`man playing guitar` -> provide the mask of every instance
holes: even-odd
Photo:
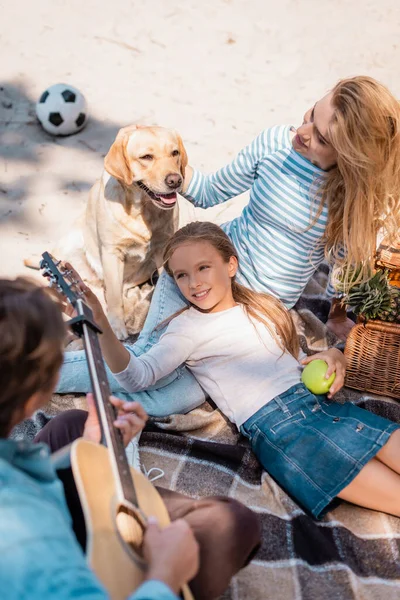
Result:
[[[110,597],[88,565],[71,528],[71,518],[62,486],[46,445],[8,439],[13,427],[50,401],[62,361],[65,330],[60,309],[44,289],[29,281],[20,278],[14,281],[0,279],[0,515],[0,549],[2,558],[0,562],[0,588],[5,599],[16,600],[29,595],[30,600],[41,600],[79,598],[101,599]],[[162,529],[148,516],[143,540],[142,553],[147,565],[143,584],[128,593],[129,600],[174,600],[189,581],[195,597],[210,600],[221,594],[234,573],[245,565],[259,541],[259,525],[256,516],[241,504],[229,499],[212,498],[196,501],[167,490],[163,500],[173,520],[172,524]],[[113,426],[121,432],[125,444],[144,426],[146,415],[139,405],[110,399],[117,412]],[[100,431],[94,404],[89,396],[89,417],[83,425],[83,437],[97,442]],[[219,521],[226,525],[228,517],[230,526],[226,532],[218,529]],[[70,473],[68,465],[61,462],[59,473]],[[64,413],[51,421],[52,427],[69,413]],[[68,478],[63,478],[68,503]],[[207,558],[210,552],[215,560],[212,566]],[[213,523],[212,527],[202,526],[206,521]],[[123,580],[125,573],[121,571],[116,574]],[[101,497],[103,490],[97,489],[97,495]],[[59,461],[65,461],[68,457],[60,456]],[[213,547],[218,542],[218,554]]]

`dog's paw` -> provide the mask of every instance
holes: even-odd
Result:
[[[109,314],[108,319],[113,330],[115,334],[119,340],[125,340],[128,336],[128,334],[124,320],[117,316]]]
[[[39,270],[40,268],[40,260],[42,260],[38,257],[30,257],[24,259],[23,262],[26,267],[36,270]]]

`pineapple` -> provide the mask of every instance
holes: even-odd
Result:
[[[356,315],[362,316],[365,320],[376,319],[391,322],[400,322],[400,289],[390,285],[388,270],[378,269],[375,273],[369,280],[353,286],[350,289],[342,298],[342,302],[352,309]]]

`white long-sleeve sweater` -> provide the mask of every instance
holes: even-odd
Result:
[[[146,353],[138,357],[132,355],[129,363],[124,371],[114,374],[119,383],[128,391],[133,392],[145,389],[185,362],[202,387],[227,417],[239,427],[243,423],[271,399],[300,382],[300,367],[298,361],[288,353],[282,351],[266,326],[248,316],[242,304],[227,310],[215,313],[203,313],[195,309],[191,308],[172,320],[159,342]]]

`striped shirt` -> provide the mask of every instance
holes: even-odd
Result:
[[[277,126],[265,130],[229,164],[213,174],[206,176],[195,170],[185,197],[198,207],[207,208],[224,202],[250,189],[250,200],[240,216],[222,226],[238,251],[240,264],[237,281],[254,290],[279,297],[289,309],[297,302],[304,288],[318,266],[324,260],[324,248],[321,240],[327,224],[328,211],[325,205],[315,223],[310,227],[318,209],[320,198],[318,187],[323,180],[325,172],[293,150],[290,135],[291,126]],[[333,295],[334,291],[330,284],[327,295]]]

